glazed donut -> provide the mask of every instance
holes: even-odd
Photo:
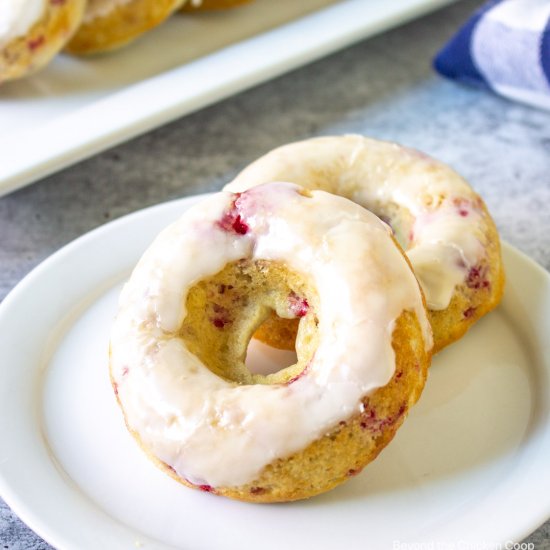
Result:
[[[406,252],[425,294],[434,336],[434,353],[461,337],[473,323],[496,306],[501,300],[504,283],[499,237],[493,221],[483,201],[459,175],[447,166],[415,150],[357,135],[315,138],[283,146],[268,153],[244,169],[225,189],[235,192],[244,190],[268,181],[291,181],[309,189],[321,189],[347,198],[373,211],[393,228],[396,238]],[[255,336],[275,347],[292,349],[296,329],[291,321],[284,322],[273,316]]]
[[[182,7],[182,11],[187,12],[206,11],[228,9],[250,3],[254,0],[190,0]]]
[[[83,23],[65,49],[72,54],[84,55],[98,53],[115,49],[125,45],[161,23],[183,4],[184,0],[88,0]]]
[[[391,439],[423,389],[431,353],[431,331],[419,285],[388,227],[371,213],[348,200],[320,191],[307,191],[291,183],[270,183],[240,194],[221,192],[186,211],[182,217],[159,235],[137,265],[122,292],[111,337],[110,376],[128,428],[151,459],[167,473],[187,486],[245,501],[268,502],[303,499],[330,489],[359,472]],[[301,318],[296,344],[297,363],[270,375],[251,374],[245,366],[246,348],[255,329],[273,309],[279,316]]]
[[[81,22],[86,0],[67,0],[63,2],[59,2],[40,0],[2,0],[0,4],[0,82],[19,78],[27,75],[43,67],[62,48]]]

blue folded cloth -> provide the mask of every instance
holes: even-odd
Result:
[[[444,76],[468,84],[472,84],[489,88],[507,97],[550,110],[550,0],[492,0],[482,6],[438,54],[433,62],[436,70]]]

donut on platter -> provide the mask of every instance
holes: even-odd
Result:
[[[78,55],[94,54],[115,49],[125,45],[161,23],[183,4],[185,0],[88,0],[87,6],[84,16],[83,23],[65,49],[69,52]]]
[[[70,38],[81,22],[86,2],[82,0],[3,0],[0,4],[0,82],[21,78],[38,70],[51,60],[63,47]]]

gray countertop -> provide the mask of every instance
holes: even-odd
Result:
[[[325,59],[191,115],[0,199],[0,300],[5,296],[27,272],[61,246],[107,221],[149,205],[200,192],[217,190],[251,160],[279,144],[314,135],[355,132],[412,145],[450,164],[465,176],[485,199],[503,238],[550,270],[550,113],[534,110],[478,90],[463,88],[439,78],[432,71],[429,63],[436,51],[480,2],[467,0],[403,27],[365,41]],[[44,549],[51,548],[24,525],[0,499],[0,550]],[[527,539],[537,550],[550,549],[550,520]]]

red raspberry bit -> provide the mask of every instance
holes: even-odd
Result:
[[[288,296],[288,306],[291,313],[296,317],[304,317],[307,313],[309,309],[309,305],[307,300],[298,296],[298,295],[293,292]]]
[[[381,432],[383,429],[396,423],[406,410],[406,404],[402,403],[397,413],[383,418],[378,417],[373,409],[366,409],[362,415],[363,419],[360,423],[361,428],[369,430],[374,433]]]
[[[301,377],[305,375],[309,368],[309,362],[304,369],[299,373],[298,374],[287,381],[286,384],[289,385],[301,378]]]
[[[240,235],[243,235],[247,233],[250,228],[239,212],[238,200],[241,193],[237,193],[235,198],[230,207],[223,215],[221,219],[217,223],[218,226],[225,231],[232,231]]]
[[[118,396],[118,384],[115,382],[113,382],[113,389],[116,396]]]
[[[469,288],[474,289],[479,289],[483,288],[486,289],[490,287],[490,283],[486,278],[487,270],[487,266],[473,266],[469,271],[466,280],[466,284]]]
[[[377,418],[376,412],[372,409],[366,409],[363,414],[366,417],[371,420],[376,420]]]
[[[129,370],[129,369],[126,365],[124,368],[123,366],[122,372],[122,376],[126,376],[128,374]]]
[[[363,420],[360,423],[360,427],[364,429],[371,428],[375,427],[375,431],[379,421],[376,416],[375,410],[369,408],[364,411],[362,415]]]
[[[164,463],[167,468],[174,474],[177,475],[177,472],[176,471],[171,465]]]
[[[243,235],[247,233],[249,229],[248,225],[243,221],[240,215],[237,215],[236,219],[235,220],[232,225],[232,227],[236,233]]]
[[[211,307],[213,314],[210,320],[216,328],[222,329],[228,324],[232,323],[229,312],[226,308],[216,303],[212,303]]]
[[[456,198],[452,201],[459,215],[463,217],[467,217],[470,213],[472,206],[472,204],[470,200],[463,198]]]
[[[45,37],[42,35],[34,39],[29,40],[27,43],[29,50],[33,51],[37,49],[43,45],[45,41]]]
[[[265,493],[266,491],[266,489],[262,487],[251,487],[250,489],[250,493],[254,495],[260,495]]]
[[[212,319],[212,322],[216,328],[221,329],[223,329],[228,322],[228,321],[222,318],[217,317],[217,318]]]
[[[192,482],[188,479],[187,478],[183,478],[188,484],[202,491],[215,494],[216,492],[215,488],[207,484],[197,484]],[[177,474],[173,468],[167,465],[173,472]]]
[[[346,475],[349,477],[355,476],[359,474],[360,472],[360,470],[358,469],[349,469]]]
[[[474,314],[476,310],[476,307],[470,307],[463,311],[463,316],[466,320],[467,319],[471,318]]]
[[[396,379],[400,379],[402,377],[403,373],[403,371],[398,371],[395,376]]]
[[[218,287],[218,293],[221,294],[225,294],[225,292],[233,289],[234,288],[233,285],[220,284]]]

